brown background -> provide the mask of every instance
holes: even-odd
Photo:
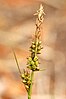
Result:
[[[44,19],[43,28],[41,35],[42,40],[42,44],[44,48],[42,51],[42,54],[39,56],[41,65],[39,66],[42,68],[46,68],[46,70],[35,74],[35,79],[33,89],[33,94],[36,95],[44,96],[43,98],[45,97],[45,99],[66,99],[66,0],[0,0],[0,99],[21,99],[23,95],[27,95],[23,84],[21,82],[14,58],[12,50],[13,47],[15,51],[19,62],[20,68],[22,69],[26,67],[26,57],[28,57],[29,53],[29,48],[31,44],[31,42],[35,29],[35,21],[36,17],[33,15],[39,7],[40,4],[42,3],[44,7],[44,12],[45,10],[46,15]]]

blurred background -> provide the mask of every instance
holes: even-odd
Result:
[[[43,47],[42,53],[39,57],[40,61],[40,68],[45,68],[45,71],[35,73],[34,79],[33,92],[33,99],[38,98],[38,99],[42,98],[49,99],[66,99],[66,0],[0,0],[0,99],[27,99],[27,94],[23,84],[19,76],[19,74],[14,57],[12,50],[12,48],[13,48],[16,54],[21,70],[26,67],[26,63],[27,61],[26,59],[29,55],[29,47],[30,47],[34,32],[35,32],[35,22],[36,18],[34,15],[38,8],[39,10],[39,5],[42,3],[44,7],[44,12],[45,10],[46,16],[44,17],[44,21],[42,29],[41,38]]]

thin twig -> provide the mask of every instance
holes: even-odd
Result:
[[[12,49],[15,60],[19,71],[20,75],[22,74],[19,66],[17,58],[14,50]]]

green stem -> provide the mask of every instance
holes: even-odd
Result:
[[[31,99],[32,87],[33,80],[34,72],[33,70],[31,73],[31,83],[28,93],[28,99]]]

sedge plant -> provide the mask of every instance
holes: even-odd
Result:
[[[28,95],[28,99],[31,99],[32,90],[33,82],[34,73],[37,71],[41,71],[43,70],[39,68],[39,61],[38,54],[41,54],[41,49],[44,47],[41,46],[41,42],[40,37],[42,24],[44,19],[44,14],[45,16],[44,10],[42,5],[41,3],[39,10],[33,15],[36,15],[37,16],[36,21],[36,28],[34,36],[34,38],[30,47],[30,55],[27,59],[27,65],[26,69],[22,70],[24,71],[22,73],[19,67],[18,61],[15,53],[13,49],[13,51],[16,62],[20,75],[21,79],[22,79],[22,83],[24,84]]]

